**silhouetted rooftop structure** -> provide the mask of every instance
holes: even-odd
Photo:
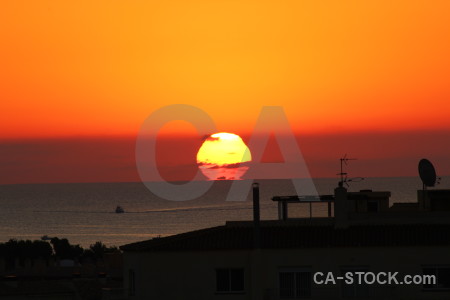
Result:
[[[344,228],[336,228],[332,225],[310,225],[294,223],[282,225],[278,222],[261,222],[261,249],[332,247],[396,246],[446,245],[450,245],[450,224],[418,224],[400,225],[396,224],[388,225],[357,225]],[[253,248],[253,222],[230,222],[224,226],[220,226],[144,241],[125,245],[119,248],[125,251],[186,251],[209,250],[241,250]]]
[[[418,202],[395,208],[389,207],[390,192],[366,190],[350,192],[340,184],[334,191],[334,195],[310,196],[280,196],[271,198],[278,203],[279,220],[259,220],[259,189],[257,183],[253,188],[253,221],[231,221],[223,225],[130,244],[120,247],[124,252],[124,287],[129,299],[224,299],[224,293],[227,299],[266,299],[271,300],[307,298],[322,299],[335,299],[340,296],[363,299],[411,299],[418,295],[428,299],[448,299],[450,294],[450,256],[450,232],[449,191],[424,190],[418,192]],[[356,287],[352,285],[337,284],[324,287],[312,282],[313,275],[319,272],[331,272],[335,274],[343,274],[349,270],[363,270],[373,272],[392,270],[402,273],[435,275],[436,282],[412,285]],[[295,218],[288,215],[290,205],[298,205],[304,203],[310,205],[310,218]],[[311,206],[314,202],[328,205],[328,217],[312,217]]]

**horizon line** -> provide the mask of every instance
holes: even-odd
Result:
[[[35,185],[58,184],[100,184],[123,183],[145,183],[142,181],[89,181],[83,182],[77,181],[79,182],[36,182],[18,183],[0,184],[0,186],[23,185]],[[283,180],[302,179],[309,179],[304,177],[302,178],[287,178],[265,179],[251,179],[229,180],[191,180],[163,181],[151,181],[157,183],[170,183],[174,184],[181,183],[186,183],[194,181],[199,182],[211,182],[209,181],[220,182],[243,181],[245,180],[262,181]],[[367,176],[363,178],[365,179],[369,178],[373,179],[384,178],[384,179],[395,178],[411,178],[415,177],[420,180],[419,175],[405,175],[403,176]],[[311,177],[312,180],[323,179],[335,179],[339,181],[339,177],[333,178],[335,177]],[[446,175],[441,175],[438,177],[450,177],[450,173]]]

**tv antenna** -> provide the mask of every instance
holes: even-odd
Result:
[[[423,190],[426,190],[428,186],[429,187],[433,187],[437,184],[441,184],[440,183],[441,178],[436,176],[436,172],[434,167],[432,163],[427,159],[421,159],[419,162],[418,166],[419,174],[423,184]]]
[[[340,175],[339,187],[342,187],[345,182],[345,184],[348,188],[349,186],[348,182],[358,182],[364,180],[364,178],[362,177],[347,178],[348,173],[344,172],[344,165],[348,165],[347,161],[348,162],[350,160],[358,160],[355,158],[349,158],[348,159],[347,154],[345,154],[344,157],[340,158],[340,173],[336,174],[339,175]]]

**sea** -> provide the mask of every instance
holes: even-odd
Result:
[[[226,221],[251,220],[253,215],[250,191],[246,201],[226,201],[232,181],[216,181],[208,192],[196,199],[187,201],[171,201],[159,198],[152,193],[142,182],[114,183],[72,183],[0,185],[0,242],[5,242],[11,239],[41,239],[42,236],[67,238],[71,244],[78,244],[85,248],[99,240],[108,246],[119,246],[160,236],[166,236],[213,226],[224,225]],[[417,190],[423,188],[419,177],[384,177],[382,178],[366,178],[362,181],[349,183],[348,191],[370,190],[391,192],[391,202],[414,202],[417,198]],[[257,180],[260,185],[261,220],[273,220],[278,218],[277,203],[270,199],[274,196],[296,195],[292,180]],[[309,204],[295,204],[295,217],[325,217],[327,213],[327,205],[322,203],[313,203],[311,213]],[[338,183],[337,178],[312,179],[319,194],[332,194]],[[441,177],[440,184],[435,188],[450,189],[450,176]],[[115,213],[115,209],[118,205],[122,206],[126,213]]]

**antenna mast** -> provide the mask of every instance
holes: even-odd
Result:
[[[364,178],[363,177],[359,177],[355,178],[347,179],[347,174],[349,173],[344,172],[344,164],[347,165],[347,162],[350,160],[358,160],[355,158],[349,158],[348,159],[347,154],[345,154],[344,157],[340,158],[340,173],[339,173],[336,175],[340,175],[339,187],[342,187],[344,183],[348,186],[348,184],[347,182],[353,181],[357,181],[364,180]]]

